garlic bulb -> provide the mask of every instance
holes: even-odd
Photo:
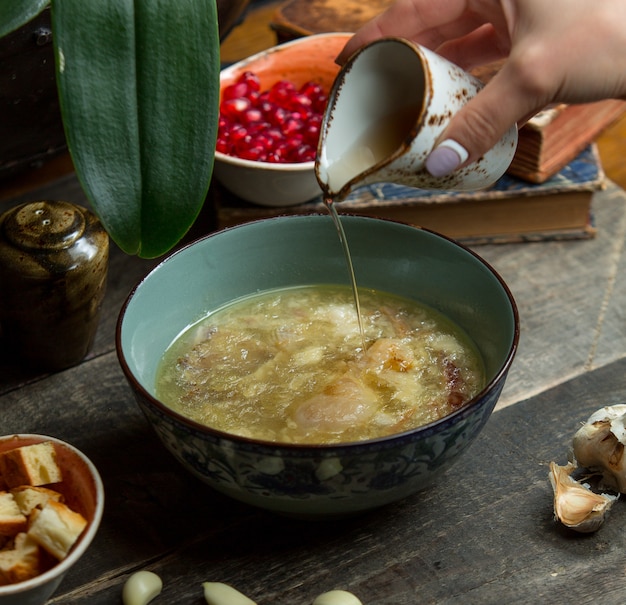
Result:
[[[626,493],[626,456],[624,456],[624,447],[626,443],[626,405],[621,404],[602,408],[596,411],[578,431],[573,438],[573,455],[578,464],[588,469],[594,473],[601,474],[603,485],[622,493]]]
[[[571,477],[571,473],[576,469],[576,463],[570,463],[565,466],[560,466],[551,461],[549,477],[554,491],[554,512],[555,518],[568,527],[582,533],[590,533],[596,531],[602,524],[607,513],[618,496],[603,494],[597,494],[591,491],[588,486],[580,483]]]

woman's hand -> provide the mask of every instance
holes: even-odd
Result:
[[[336,60],[341,64],[358,48],[380,37],[393,36],[406,38],[432,49],[465,69],[505,58],[503,66],[488,84],[458,112],[444,132],[426,164],[431,174],[441,176],[477,159],[494,145],[514,123],[522,124],[538,111],[553,103],[578,103],[610,98],[626,98],[626,0],[397,0],[387,10],[366,24],[353,36]],[[440,146],[444,140],[454,144]]]

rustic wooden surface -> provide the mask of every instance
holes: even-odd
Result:
[[[625,396],[626,288],[623,248],[626,229],[626,193],[612,184],[593,202],[599,234],[594,240],[478,247],[478,251],[504,276],[518,303],[521,319],[521,345],[497,410],[471,451],[431,490],[374,513],[341,522],[305,523],[285,519],[226,500],[192,478],[165,452],[141,414],[120,369],[114,347],[114,328],[121,304],[136,281],[154,264],[113,250],[105,305],[94,350],[80,366],[48,376],[26,371],[3,347],[0,362],[0,415],[3,433],[32,432],[53,435],[77,445],[92,459],[102,474],[106,493],[105,513],[100,532],[86,555],[67,577],[51,603],[94,605],[116,603],[129,572],[147,568],[158,572],[166,582],[163,595],[153,603],[201,604],[202,581],[224,581],[237,587],[261,604],[306,605],[321,591],[339,587],[355,592],[366,605],[397,605],[421,603],[549,603],[592,602],[600,593],[604,603],[623,603],[622,577],[608,570],[622,569],[626,537],[622,502],[615,506],[609,522],[597,535],[582,537],[563,530],[551,520],[551,496],[546,473],[549,460],[565,461],[568,445],[578,425],[597,407],[621,401]],[[84,202],[84,196],[72,175],[28,195]],[[12,204],[26,199],[21,195],[6,202]]]
[[[227,581],[262,605],[307,605],[322,591],[337,588],[353,591],[367,605],[546,603],[601,603],[620,605],[624,602],[623,576],[626,546],[626,505],[619,500],[602,530],[586,537],[565,530],[553,521],[547,467],[551,459],[564,464],[573,433],[594,409],[626,400],[626,193],[611,182],[593,202],[598,235],[594,240],[478,247],[476,251],[487,259],[509,284],[520,310],[521,343],[497,411],[468,453],[432,489],[382,510],[348,520],[316,523],[289,520],[227,500],[184,472],[156,439],[135,402],[120,369],[114,347],[114,331],[119,310],[131,287],[157,262],[128,257],[113,246],[105,304],[94,348],[82,365],[48,376],[23,368],[0,343],[0,434],[34,432],[52,435],[77,445],[95,462],[104,480],[106,499],[104,520],[92,547],[68,575],[50,603],[70,605],[119,603],[123,583],[134,570],[151,569],[163,576],[164,591],[153,604],[201,605],[203,581]],[[30,199],[47,198],[86,203],[68,162],[61,158],[57,164],[0,188],[0,210]],[[622,132],[625,127],[619,123],[599,141],[610,179],[625,185]],[[191,237],[207,228],[208,219],[199,223]]]
[[[202,581],[221,581],[234,585],[262,605],[307,605],[320,592],[338,587],[356,593],[366,605],[533,603],[606,603],[623,604],[622,576],[626,512],[619,501],[605,526],[591,537],[574,534],[554,523],[546,468],[551,459],[564,464],[571,439],[580,422],[599,406],[622,402],[626,391],[626,360],[611,361],[592,372],[577,367],[559,368],[569,359],[567,350],[582,348],[567,330],[568,315],[576,315],[580,333],[590,332],[605,297],[589,296],[604,280],[602,247],[590,249],[586,264],[578,251],[587,243],[500,246],[485,249],[494,264],[508,265],[523,317],[523,344],[510,376],[513,385],[541,358],[529,390],[543,391],[526,400],[520,383],[520,401],[494,413],[480,438],[434,488],[385,509],[345,521],[308,523],[286,519],[226,500],[183,471],[158,442],[133,400],[117,362],[112,339],[115,319],[124,295],[150,264],[114,251],[109,291],[96,349],[82,365],[50,376],[30,375],[16,383],[7,363],[0,365],[0,410],[3,432],[41,432],[67,440],[85,451],[102,473],[106,494],[105,516],[94,544],[68,575],[51,603],[101,605],[119,602],[123,581],[136,569],[150,569],[163,576],[164,592],[154,603],[200,604]],[[578,270],[578,298],[567,280],[554,278]],[[606,195],[620,202],[622,217],[625,194],[613,189]],[[534,344],[545,331],[551,334],[540,354]],[[66,181],[61,188],[78,201],[78,190]],[[613,238],[602,229],[597,241]],[[520,259],[513,272],[513,257]],[[557,387],[544,390],[552,381]],[[571,267],[565,259],[574,256]],[[624,343],[614,342],[624,352]]]

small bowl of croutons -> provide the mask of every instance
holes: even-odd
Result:
[[[0,437],[0,605],[43,605],[57,588],[67,572],[83,555],[96,535],[103,513],[104,493],[102,481],[93,463],[74,446],[52,437],[30,434],[19,434]]]

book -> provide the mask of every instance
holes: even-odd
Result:
[[[474,192],[458,191],[423,190],[390,183],[382,183],[361,187],[337,204],[339,214],[369,216],[394,220],[429,229],[470,245],[563,239],[585,239],[595,236],[591,206],[594,192],[604,189],[606,180],[595,145],[590,145],[553,177],[541,183],[537,184],[506,174],[490,188]],[[320,214],[328,212],[321,197],[304,204],[279,208],[254,205],[240,200],[217,185],[212,190],[214,217],[218,229],[274,216],[300,214]]]
[[[572,105],[562,104],[540,112],[520,128],[517,150],[508,173],[531,182],[540,183],[552,177],[626,112],[626,100],[608,99],[596,102]],[[280,41],[306,35],[336,31],[353,32],[388,7],[394,0],[374,0],[364,3],[353,0],[288,0],[276,8],[271,25]],[[487,82],[500,68],[502,60],[471,70],[482,82]]]
[[[508,170],[509,174],[537,183],[544,182],[560,170],[605,130],[619,119],[626,110],[626,100],[608,99],[591,103],[572,105],[562,104],[540,112],[531,118],[519,131],[518,149]]]
[[[618,99],[605,99],[596,102],[577,104],[559,104],[539,112],[532,117],[519,129],[518,144],[514,157],[507,171],[510,174],[534,183],[541,183],[553,176],[580,153],[586,147],[595,141],[602,132],[618,120],[626,111],[626,101]],[[488,82],[500,68],[503,62],[502,60],[473,69],[472,73],[483,82]]]

